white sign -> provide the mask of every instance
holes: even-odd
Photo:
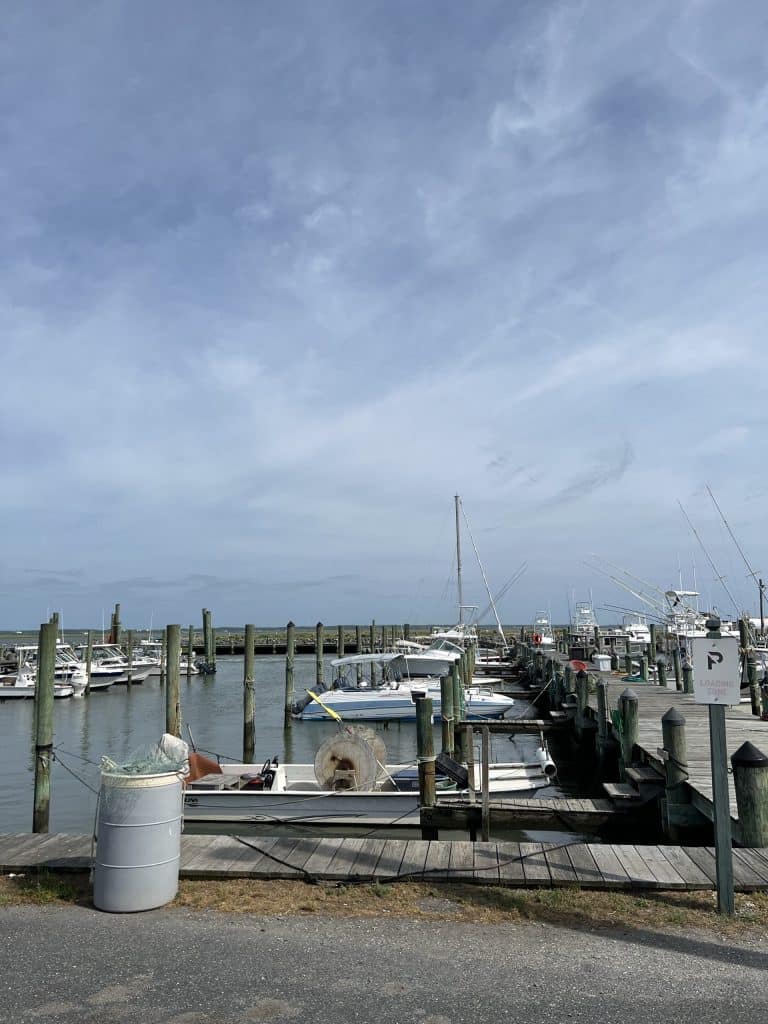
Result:
[[[698,637],[692,640],[692,660],[694,675],[694,698],[696,703],[728,705],[738,704],[740,699],[739,641],[737,637],[714,638]]]

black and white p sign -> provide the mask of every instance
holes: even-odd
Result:
[[[696,703],[729,705],[738,704],[740,699],[739,642],[738,637],[726,637],[716,638],[698,637],[692,639],[692,660],[694,675],[694,698]]]

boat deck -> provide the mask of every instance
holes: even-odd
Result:
[[[236,878],[305,880],[315,882],[375,881],[379,883],[404,880],[547,888],[569,886],[602,890],[711,890],[715,888],[715,864],[713,848],[580,843],[552,845],[536,843],[402,840],[361,838],[243,838],[232,836],[186,836],[182,837],[180,876],[189,879],[219,879]],[[85,871],[91,867],[91,836],[60,834],[0,834],[0,867],[4,872],[61,871]],[[768,849],[734,850],[735,890],[744,892],[768,889]]]

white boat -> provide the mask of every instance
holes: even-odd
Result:
[[[139,647],[134,650],[133,661],[134,666],[149,667],[149,675],[156,676],[161,675],[163,660],[163,642],[148,638],[140,641]],[[200,672],[194,662],[190,664],[186,654],[182,651],[180,655],[180,671],[182,675],[196,675]]]
[[[328,827],[384,825],[419,826],[418,772],[413,765],[384,763],[383,745],[377,736],[360,742],[351,730],[345,730],[321,746],[313,764],[280,764],[276,758],[266,761],[262,768],[249,764],[220,764],[196,754],[189,755],[191,770],[184,797],[184,823],[219,824],[276,824],[287,823]],[[530,791],[550,784],[556,769],[543,744],[529,762],[496,763],[489,766],[489,792],[495,796]],[[469,793],[448,776],[437,773],[437,794],[439,802],[466,799]],[[475,792],[480,788],[481,767],[475,765]]]
[[[333,660],[330,664],[340,672],[331,689],[316,695],[314,691],[308,691],[307,697],[294,703],[293,716],[302,720],[328,720],[338,716],[345,721],[379,721],[390,720],[413,721],[416,717],[416,698],[425,694],[433,700],[433,715],[439,715],[441,710],[441,686],[439,678],[430,677],[413,680],[408,678],[407,657],[397,653],[380,653],[371,655],[353,655]],[[513,699],[494,692],[491,687],[497,680],[488,680],[465,689],[465,717],[470,720],[501,718],[509,712],[515,704]],[[378,679],[376,683],[364,678],[357,682],[357,669],[367,667],[372,670],[378,668]]]
[[[16,673],[0,675],[0,701],[11,699],[33,699],[36,691],[36,678],[34,672],[27,666]],[[60,699],[73,696],[74,688],[70,683],[54,681],[54,698]]]
[[[127,683],[129,670],[128,660],[119,646],[115,644],[105,643],[93,643],[92,648],[91,673],[90,690],[103,689],[115,684]],[[149,675],[149,667],[141,667],[131,668],[131,681],[136,684],[143,683]],[[78,645],[78,651],[85,657],[85,645]]]

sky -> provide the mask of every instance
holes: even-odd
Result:
[[[720,575],[739,606],[756,607],[756,588],[705,490],[708,483],[753,569],[768,574],[764,525],[768,490],[762,456],[768,403],[765,353],[768,185],[768,8],[759,2],[484,2],[329,0],[183,2],[6,2],[0,44],[0,437],[0,628],[32,627],[59,609],[65,624],[95,627],[119,600],[124,626],[197,622],[204,606],[218,623],[448,622],[456,620],[453,496],[459,494],[493,594],[524,570],[497,605],[503,622],[529,622],[541,607],[566,622],[569,602],[593,598],[601,621],[617,621],[616,607],[641,607],[599,570],[595,554],[660,587],[696,583],[704,601],[731,610]],[[483,609],[488,601],[469,535],[464,532],[464,600]],[[681,502],[705,545],[706,556],[679,510]]]

